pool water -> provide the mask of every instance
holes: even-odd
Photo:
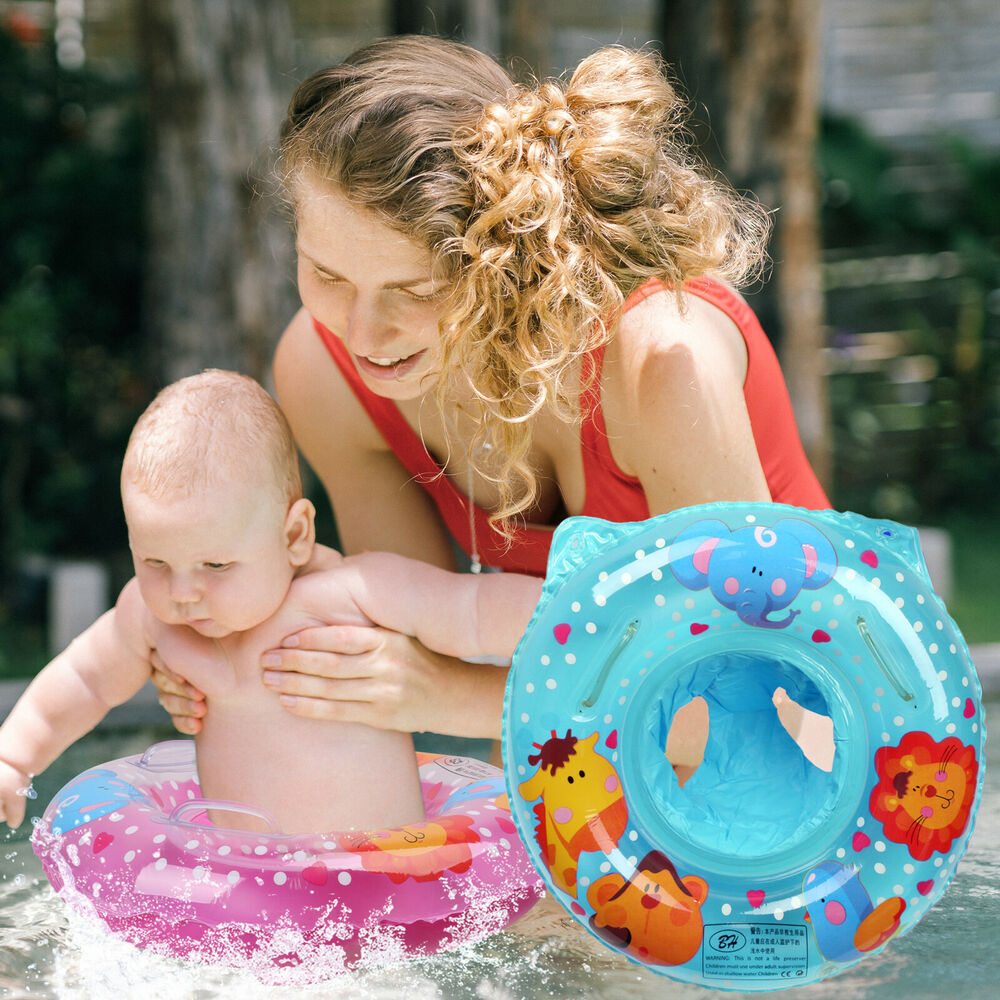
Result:
[[[120,943],[73,917],[50,889],[28,843],[29,823],[12,836],[0,836],[0,999],[5,1000],[97,1000],[139,997],[150,1000],[342,998],[348,1000],[540,1000],[550,998],[703,1000],[723,994],[668,980],[618,957],[589,935],[548,898],[514,926],[475,946],[427,960],[352,975],[312,987],[284,988],[261,985],[245,972],[195,966],[152,956]],[[948,893],[910,934],[891,943],[886,950],[840,976],[787,993],[752,994],[805,1000],[939,1000],[943,997],[967,1000],[994,996],[1000,973],[996,928],[1000,926],[1000,749],[989,743],[985,791],[971,845]],[[29,815],[40,815],[50,798],[71,777],[96,763],[139,752],[172,732],[149,727],[128,733],[97,731],[65,754],[36,784],[38,798],[29,804]],[[1000,733],[1000,701],[986,703],[987,725]],[[447,752],[469,752],[448,744]]]

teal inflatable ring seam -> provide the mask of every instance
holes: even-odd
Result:
[[[720,989],[771,990],[821,979],[850,967],[914,926],[949,885],[967,844],[982,790],[985,731],[980,688],[965,642],[931,587],[915,530],[890,522],[770,504],[719,504],[688,508],[633,524],[571,518],[555,532],[543,595],[513,661],[505,702],[504,752],[512,812],[531,859],[553,893],[576,919],[612,949],[671,978]],[[702,761],[682,786],[665,751],[673,719],[687,704],[699,705],[708,728]]]

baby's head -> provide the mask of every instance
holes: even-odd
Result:
[[[219,638],[258,625],[279,610],[297,570],[309,561],[315,540],[313,504],[303,498],[296,449],[288,424],[274,400],[254,380],[231,372],[211,370],[181,380],[165,388],[138,420],[128,443],[121,476],[122,498],[136,573],[145,603],[161,622],[188,625],[203,635]]]

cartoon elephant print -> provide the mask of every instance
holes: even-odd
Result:
[[[782,618],[771,618],[773,614],[787,608],[803,589],[816,590],[831,581],[837,567],[836,552],[827,537],[811,524],[796,518],[782,518],[772,526],[748,525],[732,531],[720,520],[703,520],[686,527],[672,543],[670,549],[670,567],[677,580],[687,589],[698,590],[707,587],[722,605],[736,612],[741,621],[749,625],[765,628],[786,628],[800,612],[792,609]]]

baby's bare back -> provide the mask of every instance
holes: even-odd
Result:
[[[321,619],[309,605],[310,589],[305,578],[296,578],[283,607],[269,621],[249,631],[220,640],[207,639],[184,627],[158,626],[156,644],[165,664],[205,692],[208,709],[197,743],[198,770],[203,797],[252,804],[273,814],[281,831],[289,834],[347,829],[376,829],[403,825],[423,819],[423,806],[411,735],[354,724],[304,718],[282,709],[277,696],[262,685],[260,658],[265,650],[276,648],[284,637],[309,626],[351,621],[351,609],[326,609]],[[242,829],[265,829],[252,815],[212,810],[215,823]]]

